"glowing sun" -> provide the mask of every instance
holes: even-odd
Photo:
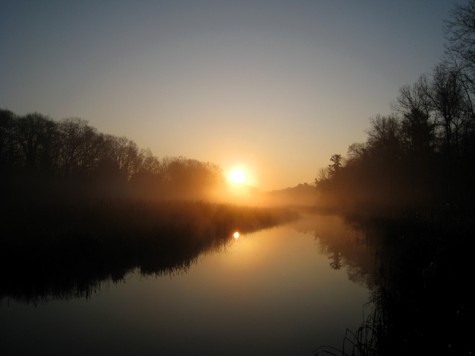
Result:
[[[228,177],[229,182],[236,185],[242,185],[246,183],[246,175],[243,169],[239,168],[234,168],[229,172]]]

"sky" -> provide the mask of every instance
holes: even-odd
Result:
[[[101,132],[127,137],[160,158],[181,156],[216,163],[226,171],[237,165],[246,169],[253,185],[266,190],[283,188],[313,182],[320,168],[328,166],[330,156],[336,153],[345,155],[350,144],[365,141],[370,118],[392,113],[392,105],[403,85],[414,83],[421,74],[430,72],[443,56],[445,40],[443,21],[449,19],[451,9],[463,0],[337,0],[238,0],[76,1],[12,1],[0,0],[0,107],[22,115],[36,111],[57,120],[75,117],[84,119]]]

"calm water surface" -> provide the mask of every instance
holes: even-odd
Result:
[[[320,345],[340,346],[347,328],[356,329],[363,320],[364,305],[369,299],[369,290],[355,275],[355,266],[329,242],[355,236],[338,219],[320,217],[316,225],[289,225],[240,236],[219,249],[200,256],[188,270],[169,275],[143,277],[138,271],[131,271],[122,282],[103,282],[99,290],[90,297],[65,300],[53,299],[47,302],[28,304],[4,297],[0,305],[0,354],[95,355],[113,354],[119,355],[310,355]]]

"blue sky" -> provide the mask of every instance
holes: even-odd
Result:
[[[8,1],[0,0],[0,106],[21,114],[37,111],[55,118],[81,117],[101,131],[127,137],[161,157],[178,155],[216,163],[226,170],[237,164],[247,167],[254,178],[253,183],[264,189],[274,189],[312,181],[334,152],[344,154],[351,143],[363,141],[372,116],[391,113],[391,102],[397,97],[400,86],[414,82],[422,73],[429,73],[442,57],[445,41],[443,20],[448,19],[453,6],[464,2],[454,0],[354,1],[316,0],[300,1],[198,1]]]

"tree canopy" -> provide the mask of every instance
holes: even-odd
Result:
[[[42,114],[34,113],[19,117],[9,110],[0,110],[0,179],[2,196],[17,201],[21,197],[34,199],[39,194],[50,194],[49,198],[72,199],[81,197],[138,197],[148,199],[186,198],[196,199],[209,197],[210,192],[225,182],[220,168],[214,164],[181,157],[158,159],[148,150],[140,149],[135,142],[125,137],[118,137],[98,132],[83,119],[73,118],[56,121]]]
[[[454,9],[452,20],[447,22],[447,36],[448,40],[446,58],[428,75],[423,75],[413,84],[402,87],[394,105],[395,113],[387,116],[377,115],[372,119],[366,142],[350,145],[346,160],[339,155],[332,155],[330,166],[322,172],[316,182],[321,204],[325,206],[354,211],[368,210],[381,212],[387,209],[415,209],[431,207],[471,207],[473,198],[473,182],[475,178],[475,113],[473,109],[473,97],[475,93],[475,0]],[[335,157],[344,164],[335,166]]]

